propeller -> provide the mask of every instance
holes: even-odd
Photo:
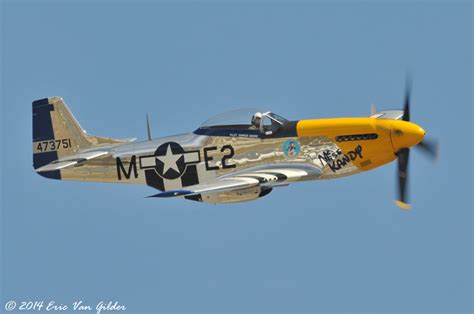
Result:
[[[402,148],[397,152],[398,162],[398,199],[395,201],[398,206],[403,209],[410,209],[411,207],[408,201],[408,195],[407,191],[408,181],[408,166],[409,162],[410,148]],[[430,139],[425,139],[415,146],[433,160],[438,159],[439,146],[436,140]],[[407,79],[404,100],[404,112],[402,118],[403,121],[410,121],[410,104],[411,84],[409,79]]]
[[[433,160],[437,160],[437,159],[439,155],[439,145],[436,140],[428,139],[424,139],[423,141],[419,143],[416,147],[417,148],[427,156],[431,158]]]

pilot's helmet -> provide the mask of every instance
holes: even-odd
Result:
[[[261,112],[256,112],[253,116],[251,121],[253,125],[259,126],[260,124],[260,122],[263,116]]]

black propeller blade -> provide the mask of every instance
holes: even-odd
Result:
[[[425,139],[417,145],[416,148],[418,148],[429,157],[433,160],[437,160],[439,153],[439,145],[436,140],[429,139]]]
[[[404,148],[399,150],[397,154],[398,158],[398,199],[396,202],[397,206],[403,209],[410,209],[410,205],[408,204],[407,191],[408,168],[408,164],[410,149],[408,148]],[[410,80],[407,78],[404,100],[404,112],[402,118],[403,121],[410,121],[410,97],[411,87]]]
[[[402,117],[402,120],[405,121],[410,121],[410,101],[411,85],[410,80],[411,79],[407,78],[404,101],[404,113]]]
[[[398,155],[398,199],[396,202],[399,207],[403,209],[409,209],[410,207],[407,201],[407,189],[408,169],[408,165],[410,149],[404,148],[399,150]]]

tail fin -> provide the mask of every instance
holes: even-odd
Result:
[[[73,155],[80,151],[104,144],[114,144],[125,143],[123,141],[100,137],[89,135],[84,131],[64,102],[62,98],[58,97],[51,97],[44,99],[33,101],[32,107],[33,115],[33,167],[36,169],[64,157]],[[61,179],[59,170],[39,173],[47,178]]]

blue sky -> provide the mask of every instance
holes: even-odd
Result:
[[[67,305],[76,300],[92,303],[102,300],[116,300],[127,306],[130,312],[216,311],[403,312],[472,312],[472,85],[472,2],[372,2],[348,3],[232,2],[221,4],[214,2],[87,2],[79,3],[4,1],[1,8],[2,46],[1,117],[2,305],[9,300],[54,300]],[[410,154],[412,212],[402,212],[392,204],[395,193],[395,163],[346,179],[298,184],[274,192],[263,199],[249,203],[216,206],[184,201],[145,199],[156,191],[144,186],[49,181],[33,173],[31,149],[31,101],[54,95],[62,96],[88,133],[119,138],[146,136],[145,113],[150,113],[154,137],[190,131],[210,116],[226,110],[252,106],[264,107],[291,119],[369,115],[371,102],[381,109],[401,108],[406,70],[413,74],[412,120],[424,127],[429,136],[439,139],[442,148],[440,161],[433,164],[417,151]]]

